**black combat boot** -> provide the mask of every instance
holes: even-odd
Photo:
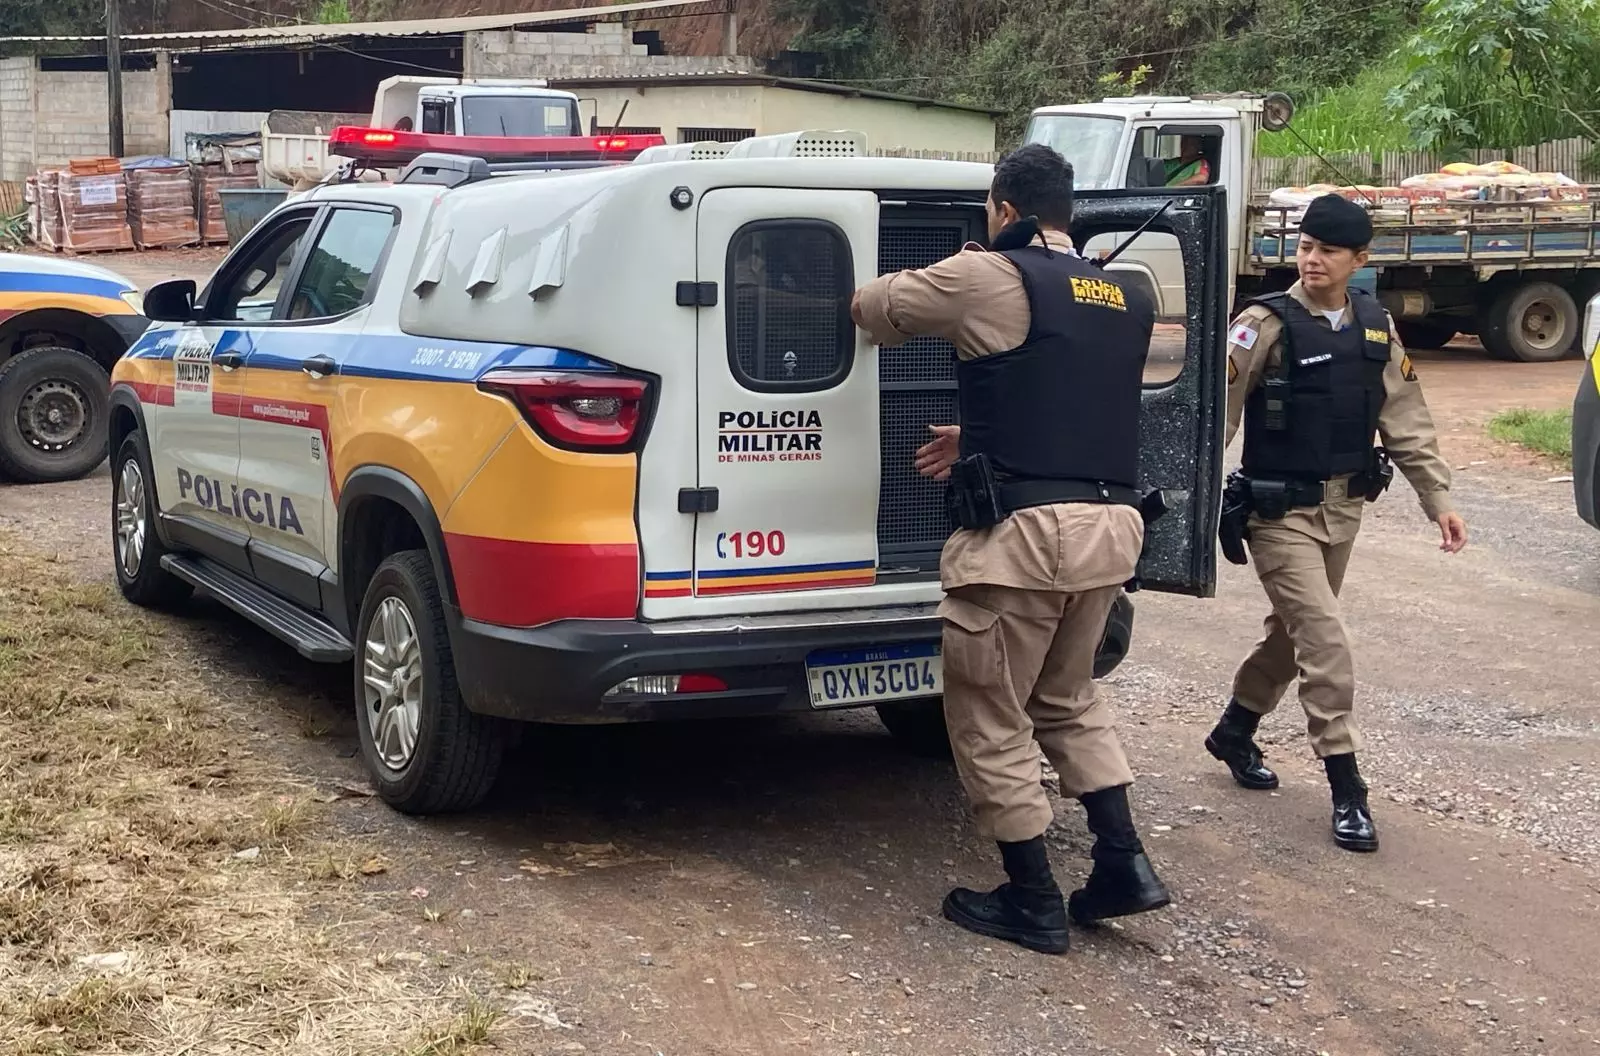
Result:
[[[987,893],[960,888],[951,891],[943,902],[943,914],[947,919],[974,933],[1016,943],[1028,949],[1047,954],[1064,954],[1069,948],[1067,920],[1062,894],[1052,874],[1043,835],[1027,841],[998,843],[1009,882]]]
[[[1091,854],[1094,864],[1085,886],[1071,893],[1067,911],[1075,924],[1088,925],[1097,921],[1155,910],[1170,905],[1170,894],[1156,874],[1133,824],[1125,785],[1082,795],[1089,829],[1097,836]]]
[[[1212,756],[1226,764],[1237,784],[1250,790],[1271,790],[1279,787],[1279,777],[1263,763],[1264,754],[1253,740],[1261,716],[1242,706],[1236,699],[1229,702],[1220,720],[1205,740],[1205,747]]]
[[[1379,840],[1369,807],[1367,786],[1360,775],[1354,753],[1327,756],[1323,760],[1331,788],[1333,804],[1332,829],[1336,844],[1345,849],[1360,852],[1374,852],[1378,850]]]

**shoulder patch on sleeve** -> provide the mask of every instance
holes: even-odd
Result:
[[[1408,353],[1402,353],[1401,368],[1403,379],[1408,382],[1416,382],[1417,378],[1411,358]]]
[[[1231,354],[1227,358],[1227,384],[1230,386],[1236,382],[1238,375],[1238,368],[1236,362]]]
[[[1229,335],[1229,343],[1237,346],[1247,351],[1252,349],[1258,338],[1260,332],[1248,323],[1240,322],[1232,330]]]

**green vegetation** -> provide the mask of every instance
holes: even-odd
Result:
[[[1298,106],[1292,132],[1262,133],[1257,141],[1257,153],[1269,157],[1294,157],[1309,154],[1308,145],[1321,153],[1402,151],[1418,149],[1406,122],[1387,106],[1387,97],[1405,73],[1404,60],[1393,58],[1368,67],[1348,83],[1297,102]]]
[[[1493,439],[1514,443],[1539,453],[1557,458],[1570,465],[1572,454],[1572,414],[1569,410],[1539,411],[1526,408],[1515,408],[1496,415],[1489,423],[1488,430]]]

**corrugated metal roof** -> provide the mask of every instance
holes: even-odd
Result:
[[[201,46],[211,43],[250,42],[294,43],[360,37],[397,37],[453,34],[511,28],[518,25],[592,21],[619,14],[648,14],[655,11],[694,6],[726,6],[717,0],[640,0],[636,2],[549,11],[413,20],[327,24],[309,23],[250,28],[159,33],[127,34],[122,37],[124,47],[132,49],[168,46],[179,51],[184,45]],[[0,44],[85,43],[105,41],[104,35],[0,36]]]
[[[997,117],[1004,115],[1007,111],[979,105],[944,101],[824,81],[784,77],[752,71],[692,72],[653,71],[610,77],[550,78],[551,87],[574,89],[646,87],[668,84],[692,86],[757,86],[900,102],[916,106],[966,111]]]

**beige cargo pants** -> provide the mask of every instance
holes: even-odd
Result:
[[[1307,718],[1310,743],[1318,758],[1358,751],[1363,742],[1353,719],[1355,680],[1351,643],[1337,601],[1354,545],[1354,537],[1328,543],[1278,522],[1251,520],[1249,547],[1256,573],[1274,609],[1265,621],[1265,634],[1239,668],[1233,683],[1233,696],[1243,707],[1260,714],[1271,713],[1298,674],[1299,698]]]
[[[1054,816],[1041,779],[1040,750],[1060,775],[1062,796],[1070,797],[1130,783],[1134,779],[1116,733],[1111,708],[1100,699],[1092,675],[1094,657],[1119,586],[1071,593],[983,585],[955,588],[943,602],[944,711],[959,775],[972,803],[981,833],[1003,843],[1029,840],[1044,833]]]

